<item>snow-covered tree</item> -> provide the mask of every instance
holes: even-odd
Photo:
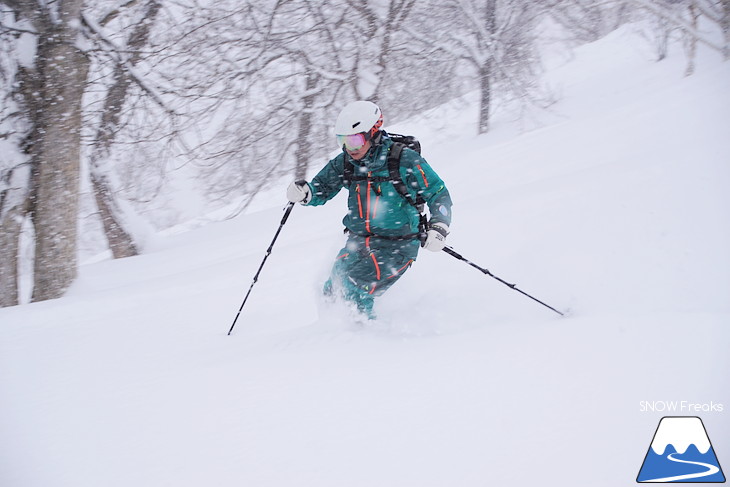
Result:
[[[547,5],[553,19],[562,26],[579,42],[589,42],[601,37],[626,22],[632,20],[650,20],[644,34],[655,46],[658,61],[666,58],[672,40],[681,40],[687,59],[686,75],[693,74],[695,67],[695,56],[698,42],[722,53],[725,59],[730,59],[730,0],[610,0],[597,3],[587,0],[551,0]]]
[[[536,27],[542,9],[533,2],[521,0],[448,0],[441,2],[432,1],[427,7],[430,11],[439,12],[439,16],[433,16],[430,30],[428,34],[414,30],[408,30],[414,38],[432,49],[443,51],[466,64],[470,68],[480,94],[478,133],[486,133],[489,129],[489,123],[496,91],[505,98],[512,97],[523,101],[536,100],[536,70],[540,63],[535,51]]]
[[[730,0],[723,0],[720,3],[720,27],[722,30],[723,36],[725,40],[725,44],[723,48],[723,54],[725,58],[725,61],[730,60]]]
[[[369,99],[381,104],[389,124],[473,90],[479,92],[478,132],[488,132],[496,102],[534,103],[547,101],[539,83],[538,26],[547,13],[570,32],[574,41],[587,42],[603,36],[639,12],[659,20],[656,29],[659,49],[672,36],[684,38],[691,73],[696,43],[705,43],[730,58],[730,0],[564,0],[533,2],[526,0],[256,0],[114,0],[49,2],[45,0],[0,0],[0,274],[0,306],[18,303],[18,258],[24,227],[35,240],[33,300],[60,296],[75,277],[80,187],[90,188],[81,202],[94,207],[114,257],[134,255],[141,249],[136,213],[163,192],[171,166],[182,166],[200,178],[204,195],[225,204],[238,197],[247,205],[260,190],[282,177],[304,178],[319,158],[323,161],[335,148],[330,131],[339,108],[356,99]]]
[[[152,0],[145,3],[134,18],[134,23],[129,27],[123,50],[115,48],[114,43],[105,37],[104,30],[107,24],[112,22],[122,14],[119,10],[110,11],[97,23],[85,17],[86,28],[90,31],[88,36],[107,49],[100,49],[97,55],[101,62],[100,69],[110,69],[112,73],[104,86],[106,90],[101,107],[101,111],[91,140],[88,163],[90,179],[98,212],[111,251],[115,259],[139,254],[139,242],[131,230],[135,226],[128,221],[133,217],[123,201],[116,194],[117,186],[112,183],[114,176],[107,163],[119,129],[130,91],[134,84],[133,71],[142,58],[142,50],[147,47],[152,29],[162,6],[160,1]]]
[[[11,136],[10,164],[3,168],[3,179],[9,185],[3,188],[2,219],[9,233],[7,237],[12,243],[0,257],[3,271],[16,268],[19,231],[18,223],[27,215],[31,216],[35,232],[35,255],[33,300],[40,300],[59,297],[76,277],[77,217],[80,177],[82,118],[82,100],[90,63],[87,55],[79,45],[83,0],[71,0],[55,3],[4,0],[3,5],[3,32],[16,38],[16,50],[5,52],[5,62],[13,72],[10,96],[17,110],[6,120],[22,130]],[[17,275],[10,271],[10,281],[3,285],[4,302],[11,305],[17,298],[17,283],[12,281]],[[30,166],[29,179],[18,175],[18,165],[11,161],[20,159]]]
[[[414,0],[386,0],[375,2],[316,0],[305,2],[280,0],[264,2],[237,2],[238,8],[247,10],[227,16],[219,15],[217,39],[186,39],[187,43],[207,46],[217,54],[210,59],[218,64],[225,58],[229,70],[216,72],[209,95],[210,104],[202,119],[206,121],[192,152],[194,163],[201,167],[207,183],[206,191],[215,197],[228,198],[235,194],[246,195],[247,202],[271,179],[290,172],[295,179],[305,177],[313,160],[326,157],[334,148],[331,127],[338,110],[348,102],[357,99],[377,100],[382,92],[393,88],[388,82],[387,68],[392,54],[393,39],[414,5]],[[217,3],[216,8],[232,11],[223,3]],[[223,43],[229,36],[237,42]]]
[[[34,45],[28,40],[34,37],[29,23],[16,19],[15,15],[5,7],[0,9],[0,100],[0,307],[18,304],[18,258],[20,247],[20,238],[23,222],[28,212],[30,189],[30,159],[23,149],[30,129],[30,120],[22,115],[23,111],[19,80],[19,71],[23,68],[23,64],[32,65],[35,51]]]
[[[552,19],[558,24],[562,26],[572,39],[578,43],[594,42],[613,31],[629,19],[631,9],[630,0],[618,0],[598,2],[591,0],[549,0],[546,4],[547,11]]]
[[[688,61],[686,71],[687,75],[693,74],[695,67],[695,56],[697,43],[701,43],[721,53],[726,61],[730,56],[730,3],[726,0],[630,0],[631,5],[648,13],[658,19],[660,34],[668,38],[672,32],[678,32],[684,44]],[[704,29],[699,26],[704,22],[711,29]],[[663,59],[664,52],[660,48],[659,59]],[[720,41],[715,34],[720,31]]]
[[[144,81],[133,72],[141,51],[146,43],[160,5],[158,1],[116,3],[107,1],[88,5],[82,0],[58,2],[0,0],[0,32],[3,42],[0,62],[3,67],[2,91],[3,103],[1,129],[4,155],[0,167],[0,224],[3,230],[0,272],[3,278],[0,290],[0,305],[10,305],[18,303],[18,263],[20,235],[24,220],[31,219],[35,244],[32,300],[36,301],[60,297],[76,276],[80,186],[87,167],[91,169],[93,186],[114,255],[129,255],[135,253],[134,242],[119,240],[127,235],[119,221],[114,189],[106,179],[109,150],[120,130],[122,110],[131,84],[144,85]],[[103,29],[106,24],[126,15],[131,19],[117,35],[128,39],[123,48]],[[105,101],[99,117],[94,117],[91,99],[99,92]],[[81,163],[89,140],[93,148],[88,165]],[[85,140],[86,135],[93,131],[95,135]],[[155,98],[147,89],[146,96]]]

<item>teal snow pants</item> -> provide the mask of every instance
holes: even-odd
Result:
[[[339,294],[346,300],[354,303],[358,310],[370,319],[374,318],[373,308],[374,298],[382,294],[400,278],[416,259],[421,244],[417,238],[398,240],[349,234],[345,247],[337,255],[329,280],[325,283],[324,290],[325,295]]]

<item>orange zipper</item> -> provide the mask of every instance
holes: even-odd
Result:
[[[381,274],[379,265],[375,256],[374,253],[370,253],[372,261],[373,260],[376,272],[376,279],[379,280],[381,279]]]
[[[389,275],[388,279],[393,278],[395,277],[410,265],[413,261],[413,259],[410,259],[407,263],[390,276]]]
[[[420,165],[415,166],[418,168],[421,173],[426,189],[429,186],[425,173]]]
[[[366,216],[365,224],[366,226],[366,230],[369,234],[370,230],[370,205],[371,195],[370,197],[371,191],[371,182],[368,178],[367,188],[366,203],[367,201]],[[371,173],[370,174],[369,172],[368,177],[369,178]]]
[[[361,198],[360,193],[360,187],[359,182],[356,188],[358,207],[359,211],[359,215],[361,219],[363,218],[363,214]]]

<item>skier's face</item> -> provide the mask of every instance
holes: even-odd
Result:
[[[367,153],[371,146],[371,142],[369,139],[363,146],[358,149],[354,150],[347,148],[346,149],[347,152],[353,159],[358,160],[362,159]]]

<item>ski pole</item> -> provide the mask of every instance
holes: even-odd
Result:
[[[289,202],[286,208],[280,224],[269,247],[268,248],[264,257],[256,273],[245,297],[227,334],[230,335],[252,290],[254,285],[257,281],[260,273],[268,257],[271,253],[275,242],[277,239],[293,208],[295,203]]]
[[[494,275],[487,269],[481,267],[465,258],[448,246],[444,246],[443,251],[459,260],[463,261],[473,267],[479,270],[485,274],[491,277],[526,296],[542,305],[563,316],[563,313],[541,301],[517,288],[516,284],[512,284]]]

